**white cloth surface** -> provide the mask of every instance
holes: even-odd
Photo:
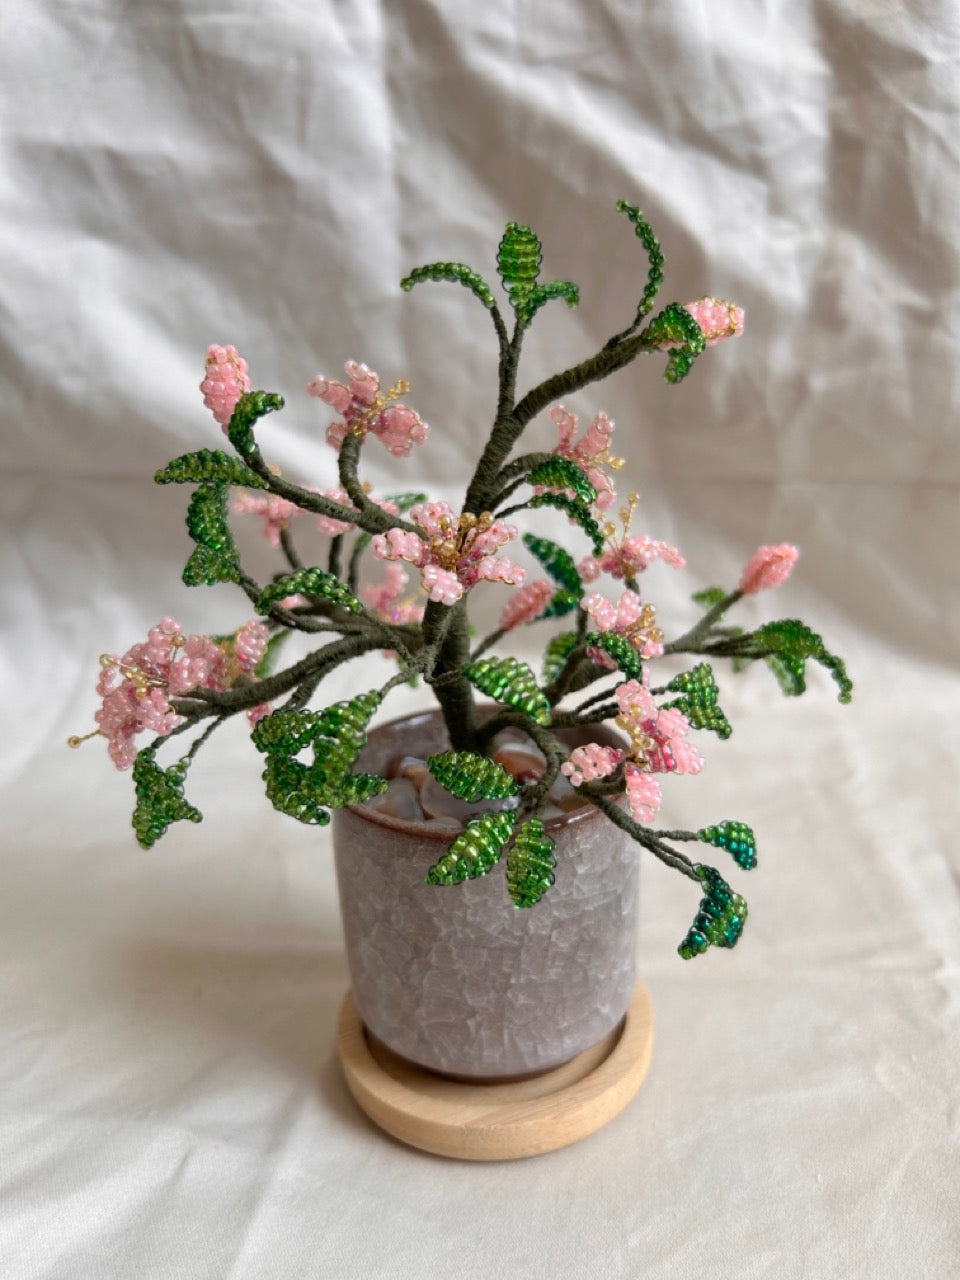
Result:
[[[4,118],[0,216],[3,406],[2,892],[0,904],[0,1269],[3,1280],[616,1279],[947,1280],[960,1276],[960,859],[957,852],[958,451],[958,11],[953,3],[706,3],[402,4],[32,2],[7,6],[1,47]],[[759,542],[796,541],[804,553],[791,583],[742,607],[742,621],[801,615],[849,660],[856,700],[842,709],[819,672],[802,700],[782,700],[765,670],[720,678],[734,738],[706,743],[703,775],[666,781],[665,820],[690,825],[739,816],[758,830],[760,868],[730,875],[752,908],[741,945],[683,964],[674,951],[697,905],[689,883],[653,863],[643,865],[641,969],[654,997],[657,1042],[650,1076],[623,1116],[583,1144],[531,1161],[480,1167],[415,1153],[379,1134],[352,1105],[332,1055],[335,1013],[347,980],[327,835],[275,815],[260,792],[258,761],[238,726],[197,760],[189,784],[205,823],[178,826],[149,854],[132,845],[130,777],[113,773],[98,742],[68,755],[63,740],[91,725],[98,653],[122,651],[166,612],[196,631],[229,631],[249,615],[235,591],[183,588],[185,492],[154,489],[149,475],[177,452],[222,443],[195,390],[207,342],[236,342],[259,385],[286,393],[289,409],[262,429],[270,457],[299,479],[334,484],[332,458],[302,384],[353,356],[413,385],[408,399],[433,426],[430,444],[398,464],[372,441],[365,473],[378,491],[421,488],[455,499],[493,409],[495,349],[486,316],[463,289],[425,284],[405,298],[395,282],[420,262],[463,259],[487,276],[504,221],[529,222],[545,243],[545,274],[581,284],[580,309],[545,308],[527,341],[524,386],[590,352],[632,317],[646,265],[616,198],[639,202],[660,232],[668,267],[663,301],[713,292],[746,305],[747,335],[706,355],[682,387],[665,387],[656,356],[569,402],[582,415],[605,407],[617,421],[623,485],[641,492],[640,529],[680,545],[690,571],[652,567],[644,583],[670,635],[692,621],[691,589],[732,580]],[[249,526],[242,547],[262,577],[271,561]],[[349,670],[361,690],[385,670],[372,658]],[[395,692],[384,716],[424,704],[424,693]],[[490,622],[505,597],[489,586],[482,610]],[[549,448],[550,424],[539,421],[529,438]]]

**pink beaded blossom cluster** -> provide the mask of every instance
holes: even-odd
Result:
[[[183,694],[196,687],[224,689],[227,681],[227,659],[224,651],[206,636],[196,635],[185,637],[179,623],[167,616],[149,631],[146,642],[135,644],[121,657],[103,654],[97,690],[104,701],[94,717],[100,733],[108,739],[108,753],[118,769],[130,768],[137,754],[132,740],[139,733],[147,730],[163,737],[183,721],[171,708],[168,695]]]
[[[219,644],[205,635],[185,636],[179,622],[166,616],[148,632],[146,641],[135,644],[120,657],[105,654],[101,658],[101,674],[96,688],[103,701],[94,718],[100,734],[108,739],[108,753],[119,770],[130,768],[136,756],[135,737],[145,730],[164,737],[184,721],[172,708],[169,700],[198,688],[221,690],[229,688],[240,674],[252,674],[264,655],[269,632],[265,624],[256,619],[241,626],[229,642]]]
[[[690,727],[689,720],[676,708],[658,708],[646,684],[634,679],[617,687],[615,697],[620,713],[615,723],[631,737],[632,757],[651,772],[675,772],[679,774],[692,774],[700,772],[704,762],[698,751],[686,740]]]
[[[262,521],[261,532],[271,546],[275,547],[279,545],[281,532],[288,528],[292,519],[303,514],[302,510],[294,503],[277,495],[266,495],[245,491],[237,495],[233,500],[232,509],[235,514],[250,514],[259,516]]]
[[[799,555],[798,547],[786,543],[772,546],[761,546],[748,561],[742,572],[738,588],[741,594],[752,594],[781,585],[790,575]]]
[[[683,569],[686,565],[686,560],[675,547],[662,541],[654,540],[645,535],[629,535],[617,543],[610,540],[600,557],[586,556],[577,566],[581,579],[586,582],[595,581],[603,571],[618,579],[635,578],[658,559],[673,569]]]
[[[616,470],[622,463],[621,459],[611,457],[608,446],[616,425],[604,412],[598,412],[579,440],[574,440],[579,424],[579,418],[561,405],[555,405],[548,411],[558,430],[559,441],[553,452],[559,456],[578,463],[597,492],[594,507],[601,512],[607,510],[616,500],[616,492],[611,478],[603,468],[604,463]]]
[[[205,366],[205,374],[200,386],[204,404],[212,413],[225,433],[237,402],[242,394],[251,390],[247,363],[232,345],[224,346],[213,344],[208,347]]]
[[[410,510],[410,518],[426,536],[395,528],[372,538],[372,549],[377,557],[392,561],[401,560],[420,568],[422,587],[432,601],[446,605],[454,605],[466,591],[482,580],[517,586],[524,581],[525,570],[506,557],[497,555],[500,548],[518,534],[516,527],[495,519],[487,512],[475,517],[467,512],[457,517],[446,501],[418,504]]]
[[[625,637],[641,657],[648,658],[660,657],[663,653],[663,636],[655,621],[655,610],[651,604],[643,602],[633,590],[624,590],[615,605],[599,593],[592,593],[581,600],[581,606],[591,617],[597,631],[601,633],[615,633]],[[594,649],[589,652],[594,661],[611,668],[616,665],[603,651]]]
[[[416,412],[407,406],[390,402],[395,396],[409,389],[407,383],[398,383],[385,394],[380,394],[380,377],[364,364],[351,360],[344,365],[348,383],[344,384],[318,374],[307,384],[307,392],[331,406],[342,417],[327,427],[326,440],[338,452],[348,432],[355,431],[364,434],[369,430],[379,438],[392,455],[398,457],[408,457],[414,444],[421,444],[426,440],[429,429]]]

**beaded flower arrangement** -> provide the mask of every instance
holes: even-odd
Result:
[[[158,484],[193,484],[185,523],[194,546],[182,575],[188,585],[234,583],[258,615],[228,635],[188,635],[168,616],[124,654],[102,656],[96,729],[118,770],[132,767],[136,796],[133,826],[140,845],[149,849],[175,821],[202,818],[183,791],[189,765],[220,724],[241,713],[249,719],[268,797],[276,809],[306,824],[327,824],[333,807],[368,804],[411,820],[450,826],[451,843],[425,876],[428,885],[447,886],[485,875],[503,860],[507,892],[516,908],[533,908],[554,882],[555,860],[549,818],[567,809],[593,804],[646,850],[699,885],[703,897],[678,953],[684,958],[738,942],[747,906],[715,868],[687,857],[681,845],[700,843],[726,850],[743,871],[757,863],[753,830],[742,821],[718,820],[694,830],[657,829],[663,775],[697,774],[704,764],[691,732],[730,736],[710,661],[727,658],[738,669],[762,660],[789,696],[803,693],[808,660],[827,667],[847,703],[852,689],[842,661],[799,619],[776,620],[751,631],[726,623],[726,614],[742,597],[775,587],[788,577],[799,553],[790,545],[762,546],[749,558],[734,589],[711,587],[693,596],[704,612],[693,627],[668,642],[639,583],[651,562],[684,568],[676,548],[630,530],[637,497],[631,493],[614,524],[616,458],[609,452],[615,424],[601,411],[578,436],[579,420],[558,401],[649,353],[666,353],[665,380],[680,383],[705,348],[742,332],[741,308],[709,297],[651,312],[664,274],[660,245],[638,208],[620,201],[649,260],[646,283],[631,323],[593,355],[517,397],[517,375],[523,337],[540,309],[555,297],[576,306],[579,290],[571,281],[540,282],[541,244],[530,228],[509,222],[499,246],[496,266],[513,314],[510,326],[483,278],[464,264],[438,262],[416,269],[400,284],[405,291],[426,280],[460,283],[487,309],[500,347],[496,417],[458,511],[415,491],[375,498],[358,476],[362,451],[372,435],[398,460],[426,441],[429,428],[401,399],[410,388],[400,380],[386,390],[366,364],[347,362],[345,383],[317,375],[306,390],[335,412],[325,437],[337,457],[338,484],[320,490],[292,483],[263,457],[264,419],[285,403],[279,395],[251,388],[247,364],[232,346],[210,346],[200,391],[233,450],[204,449],[178,457],[155,475]],[[401,761],[390,778],[356,770],[369,723],[393,688],[418,678],[433,690],[443,715],[451,748],[422,761]],[[522,542],[546,575],[528,582],[525,569],[505,552],[519,535],[511,517],[544,508],[562,512],[590,550],[577,556],[548,538],[525,532]],[[398,669],[380,687],[318,709],[312,705],[323,683],[351,658],[383,650]],[[285,561],[270,583],[258,583],[242,567],[228,517],[232,508],[261,518],[264,535]],[[466,609],[473,590],[485,582],[510,590],[496,631],[474,643]],[[541,672],[514,657],[490,652],[518,628],[555,622],[562,628],[547,639]],[[547,409],[559,433],[553,451],[515,453],[525,427]],[[311,518],[329,541],[322,566],[303,562],[292,529]],[[562,733],[610,721],[623,733],[620,747],[593,742],[569,748]],[[282,643],[291,633],[324,638],[302,658],[282,666]],[[653,673],[663,655],[693,655],[696,664],[660,684]],[[184,755],[165,766],[156,759],[161,746],[191,730],[200,730]],[[383,563],[381,578],[360,585],[367,557]],[[477,692],[496,703],[493,715],[478,715]]]

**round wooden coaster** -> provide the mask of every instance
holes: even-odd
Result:
[[[634,1096],[648,1071],[653,1040],[651,1003],[647,989],[639,980],[623,1023],[598,1044],[561,1067],[535,1077],[508,1083],[472,1084],[449,1079],[404,1061],[366,1033],[349,990],[344,997],[339,1016],[337,1052],[349,1088],[358,1105],[376,1124],[405,1143],[439,1155],[470,1160],[504,1160],[530,1156],[558,1149],[594,1133],[621,1111]]]

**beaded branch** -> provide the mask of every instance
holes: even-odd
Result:
[[[743,312],[711,296],[651,314],[664,273],[660,245],[638,208],[619,202],[648,258],[647,276],[633,321],[591,356],[516,396],[523,336],[542,307],[556,297],[576,306],[580,290],[569,281],[540,282],[541,244],[529,227],[508,223],[498,249],[497,270],[513,314],[510,328],[489,284],[463,263],[437,262],[415,269],[400,284],[406,292],[422,281],[450,281],[466,287],[490,314],[499,347],[497,414],[458,511],[417,491],[376,498],[359,476],[362,453],[372,435],[399,460],[427,439],[428,427],[402,400],[410,386],[399,379],[385,391],[368,366],[349,360],[344,383],[317,374],[306,389],[336,414],[325,435],[337,458],[337,483],[322,490],[286,479],[260,450],[271,439],[267,416],[284,407],[280,395],[252,389],[247,365],[233,346],[210,346],[201,392],[233,451],[204,448],[177,458],[155,475],[159,484],[193,484],[185,524],[194,545],[182,576],[188,585],[236,584],[257,614],[228,635],[188,635],[168,616],[122,656],[102,656],[96,728],[118,769],[132,768],[136,797],[133,825],[139,844],[149,849],[175,821],[202,819],[183,789],[194,756],[224,720],[245,712],[273,807],[307,824],[325,825],[333,808],[374,802],[389,787],[387,778],[356,770],[371,720],[393,688],[419,678],[433,690],[443,715],[451,748],[428,758],[421,771],[464,806],[465,824],[425,877],[428,885],[446,886],[488,874],[502,860],[508,896],[517,908],[532,909],[554,882],[555,845],[544,819],[554,788],[563,784],[578,804],[592,804],[656,858],[701,885],[703,897],[679,952],[684,958],[738,942],[748,908],[714,867],[693,861],[677,846],[694,841],[725,850],[743,871],[756,865],[754,832],[743,821],[723,819],[690,831],[657,829],[662,775],[699,773],[704,761],[690,734],[731,735],[710,662],[729,658],[736,671],[762,660],[790,697],[804,692],[808,660],[824,665],[847,703],[852,687],[842,662],[804,622],[784,618],[748,631],[724,621],[739,599],[783,583],[799,554],[791,545],[762,546],[748,559],[735,589],[712,587],[693,596],[703,614],[687,632],[669,641],[638,580],[655,560],[677,570],[686,562],[673,546],[630,531],[638,496],[631,493],[613,523],[614,475],[624,463],[610,451],[614,423],[601,412],[584,428],[559,400],[625,367],[642,353],[666,353],[665,380],[680,383],[705,348],[742,332]],[[534,579],[503,551],[519,534],[510,517],[543,507],[563,512],[590,549],[576,553],[529,531],[521,540],[544,574]],[[230,513],[256,515],[284,563],[268,583],[256,582],[243,568],[231,529]],[[379,688],[324,706],[321,687],[344,663],[379,650],[397,669]],[[541,674],[515,657],[491,653],[516,628],[558,620],[560,628],[547,638]],[[510,589],[496,631],[474,643],[468,620],[468,598],[482,582]],[[532,743],[540,763],[528,777],[493,758],[497,736],[508,730]],[[552,452],[515,453],[526,425],[547,408],[559,434]],[[293,526],[307,516],[329,540],[323,565],[304,562],[294,541]],[[592,741],[569,749],[562,733],[608,721],[621,730],[620,746]],[[695,665],[657,686],[650,675],[664,654],[694,656]],[[318,646],[284,667],[282,646],[291,633],[318,638]],[[199,729],[187,752],[164,767],[156,756],[167,740]],[[368,557],[383,564],[381,579],[359,585]],[[605,578],[622,584],[615,600],[593,586]],[[477,693],[497,704],[492,715],[477,715]]]

